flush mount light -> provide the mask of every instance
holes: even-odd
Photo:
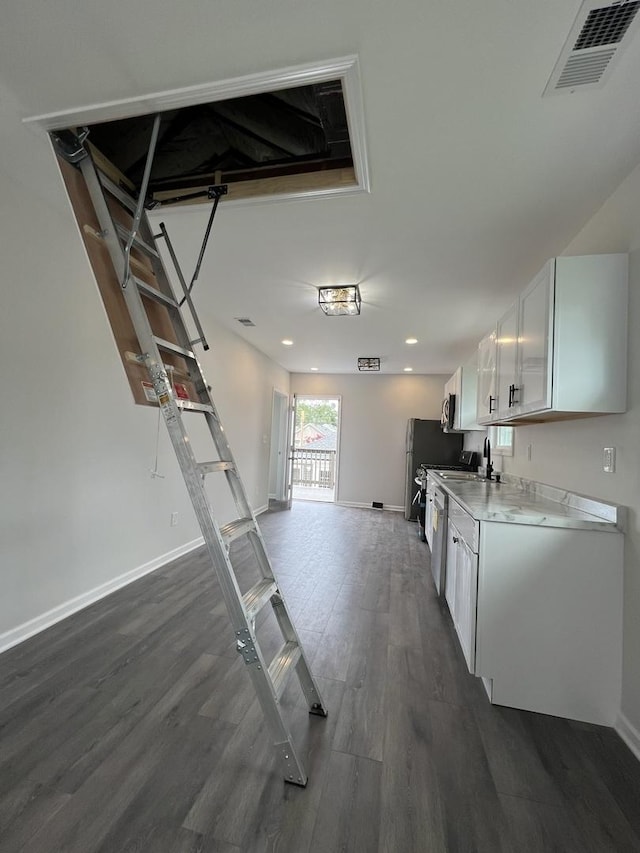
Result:
[[[417,343],[418,342],[417,338],[413,337],[410,337],[405,340],[405,343],[409,345],[413,345]]]
[[[285,346],[291,346],[293,345],[293,341],[289,339],[284,339],[280,342]]]
[[[317,367],[312,367],[309,369],[313,372],[316,372],[320,369]]]
[[[357,362],[358,370],[361,371],[380,371],[380,357],[359,357]]]
[[[347,285],[338,287],[324,287],[318,289],[318,301],[320,306],[324,313],[331,316],[342,315],[356,315],[360,314],[361,306],[361,297],[358,285]]]
[[[404,372],[412,372],[413,370],[413,368],[411,367],[405,367],[404,370]]]

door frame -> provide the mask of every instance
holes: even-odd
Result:
[[[295,427],[297,415],[297,402],[305,400],[326,400],[337,401],[338,407],[338,414],[336,434],[336,443],[335,476],[333,494],[333,503],[338,504],[339,486],[340,462],[341,432],[342,418],[342,395],[338,394],[327,394],[295,393],[293,396],[293,402],[291,408],[291,416],[290,427],[291,431],[290,440],[290,461],[291,469],[289,473],[290,481],[289,503],[291,504],[293,497],[293,466],[295,431]]]
[[[289,439],[288,441],[290,400],[289,395],[274,387],[272,395],[271,443],[270,448],[268,494],[268,498],[283,502],[288,500],[288,490],[287,477],[289,449]]]

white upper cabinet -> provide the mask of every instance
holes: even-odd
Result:
[[[517,386],[518,380],[518,303],[515,303],[498,322],[496,331],[497,339],[497,419],[504,419],[509,417],[514,409],[514,390]]]
[[[512,396],[513,404],[518,406],[518,412],[522,414],[551,408],[551,375],[553,332],[551,325],[554,304],[555,270],[555,263],[551,260],[524,291],[519,299],[517,385],[513,388]]]
[[[495,414],[489,414],[490,380],[487,338],[479,345],[478,421],[484,424],[523,420],[536,421],[559,419],[585,414],[624,412],[626,408],[628,258],[627,254],[613,254],[558,258],[550,260],[499,322],[496,329]]]
[[[477,385],[478,381],[477,360],[476,354],[466,363],[457,369],[445,385],[445,397],[449,394],[455,395],[454,421],[453,431],[461,431],[478,430],[483,428],[477,423],[476,417],[477,407]]]
[[[477,386],[477,420],[480,425],[495,422],[497,410],[497,395],[496,391],[497,373],[497,354],[496,331],[492,330],[480,343],[478,347]]]

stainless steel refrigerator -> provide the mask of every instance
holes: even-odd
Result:
[[[416,494],[419,490],[419,486],[415,483],[416,471],[419,465],[424,464],[433,467],[458,465],[463,447],[464,433],[443,433],[440,420],[428,420],[412,418],[408,420],[406,444],[406,473],[405,516],[406,520],[416,520],[418,516],[418,501],[413,502]]]

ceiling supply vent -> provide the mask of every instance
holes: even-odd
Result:
[[[233,319],[235,319],[241,324],[246,327],[255,327],[255,323],[249,318],[245,317],[237,317]]]
[[[636,28],[639,21],[640,0],[630,0],[602,5],[602,0],[584,0],[542,96],[563,93],[570,93],[578,89],[591,89],[603,86]]]

